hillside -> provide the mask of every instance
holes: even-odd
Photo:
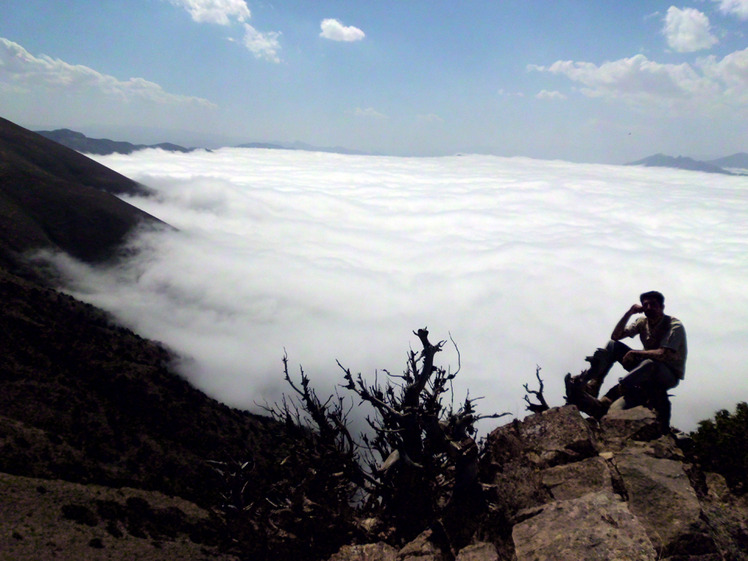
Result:
[[[160,221],[119,199],[117,195],[143,195],[151,193],[149,189],[66,147],[0,118],[0,261],[7,266],[16,261],[19,254],[33,249],[46,248],[64,251],[80,259],[91,262],[106,260],[114,255],[116,249],[137,226],[164,227]]]
[[[42,287],[0,270],[0,300],[4,303],[0,321],[0,435],[0,470],[15,474],[150,489],[208,504],[218,498],[219,481],[205,461],[241,458],[272,441],[276,451],[278,435],[267,419],[226,407],[195,389],[172,370],[173,356],[162,346],[115,324],[103,311],[47,287]]]
[[[250,496],[261,498],[278,478],[290,476],[280,464],[296,441],[270,419],[229,408],[192,387],[174,368],[176,357],[160,343],[145,339],[118,325],[107,313],[58,291],[52,280],[24,260],[24,251],[42,248],[59,250],[94,263],[114,256],[131,230],[144,224],[166,226],[116,197],[115,193],[149,193],[147,189],[71,150],[4,120],[0,120],[0,355],[0,499],[1,551],[9,544],[20,547],[16,556],[0,556],[4,559],[28,559],[30,542],[43,549],[34,552],[37,558],[88,558],[101,548],[101,536],[82,542],[85,555],[64,545],[81,531],[75,520],[81,500],[95,506],[105,493],[89,486],[141,489],[140,500],[126,501],[132,493],[120,495],[119,506],[108,504],[97,518],[111,521],[108,538],[120,536],[105,552],[110,559],[113,549],[123,547],[122,558],[162,559],[168,550],[177,558],[205,558],[206,550],[227,544],[227,535],[217,536],[219,524],[207,511],[220,505],[227,485],[209,461],[250,461],[256,471]],[[55,488],[63,497],[78,496],[66,513],[58,510],[39,523],[50,531],[50,542],[31,541],[42,529],[29,530],[33,515],[19,519],[17,509],[37,512],[55,502],[57,510],[66,506],[47,491]],[[196,511],[203,522],[179,515],[166,497],[180,497],[193,506],[179,506],[181,512]],[[128,535],[139,540],[127,543]]]

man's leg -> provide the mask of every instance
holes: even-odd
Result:
[[[616,362],[620,362],[625,355],[631,350],[629,346],[619,341],[610,340],[605,348],[597,349],[593,355],[586,359],[590,362],[590,366],[585,376],[587,383],[586,391],[594,397],[597,397],[604,380],[611,368]]]
[[[621,391],[626,400],[626,407],[630,408],[639,405],[647,406],[655,411],[664,434],[669,430],[669,426],[671,407],[667,391],[677,385],[679,380],[675,373],[668,367],[659,361],[645,360],[636,367],[624,378],[620,382]]]

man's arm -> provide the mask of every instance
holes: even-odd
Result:
[[[629,320],[632,316],[643,312],[643,307],[639,304],[634,304],[623,316],[616,325],[611,335],[611,340],[618,341],[625,337],[625,329],[627,325]]]
[[[621,361],[625,368],[630,364],[632,365],[638,362],[649,359],[668,363],[675,359],[677,354],[675,350],[665,347],[661,347],[657,349],[647,350],[629,350]]]

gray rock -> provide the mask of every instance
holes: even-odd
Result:
[[[456,556],[455,561],[501,561],[495,546],[491,543],[481,542],[466,547],[459,551],[458,555]]]
[[[438,546],[432,540],[432,531],[428,530],[423,532],[411,542],[406,545],[399,551],[397,561],[447,561],[447,558]]]
[[[607,462],[602,458],[597,456],[573,463],[545,469],[541,473],[542,481],[555,500],[565,500],[578,498],[590,492],[601,492],[613,493],[614,489],[611,474]]]
[[[397,549],[387,544],[381,542],[372,544],[358,545],[351,545],[343,546],[337,553],[330,557],[329,561],[397,561]]]
[[[606,442],[617,440],[621,441],[634,440],[646,441],[658,438],[661,434],[655,413],[647,408],[640,406],[629,409],[611,409],[601,420],[600,424],[604,434],[604,438]]]
[[[624,502],[611,493],[599,492],[587,494],[577,499],[553,502],[526,514],[530,517],[514,526],[512,533],[517,561],[537,561],[544,560],[565,561],[607,561],[611,560],[642,561],[655,561],[657,554],[642,525],[631,513]]]
[[[540,472],[534,467],[518,463],[507,466],[505,470],[494,475],[492,484],[484,487],[485,495],[489,502],[494,505],[508,517],[512,517],[517,511],[541,505],[553,500],[542,480]]]
[[[530,415],[517,425],[519,436],[526,448],[528,460],[541,467],[546,467],[578,461],[597,454],[595,439],[591,429],[579,412],[576,406],[570,405],[565,407],[553,408],[541,413]]]
[[[650,539],[657,549],[665,556],[680,554],[696,555],[714,553],[716,549],[701,518],[701,507],[695,492],[681,462],[665,458],[652,457],[643,449],[629,448],[613,456],[613,461],[623,482],[628,498],[629,508],[644,526]]]

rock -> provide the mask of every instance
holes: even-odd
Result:
[[[501,561],[495,546],[491,543],[481,542],[466,547],[459,551],[458,555],[456,556],[455,561]]]
[[[707,522],[711,536],[714,540],[722,560],[733,561],[748,561],[748,508],[742,507],[734,501],[729,504],[711,500],[702,506],[703,510],[703,515]]]
[[[705,479],[710,498],[723,502],[730,497],[730,492],[725,477],[720,474],[712,472],[705,473]]]
[[[600,424],[604,434],[606,442],[617,441],[638,440],[645,441],[655,439],[662,435],[654,412],[647,408],[639,406],[629,409],[612,409],[601,420]]]
[[[382,542],[377,543],[360,545],[347,545],[342,547],[337,553],[330,557],[329,561],[397,561],[397,551],[394,547]]]
[[[543,482],[540,472],[534,467],[518,463],[509,466],[502,472],[496,473],[491,484],[484,486],[485,495],[489,503],[494,505],[508,517],[512,517],[517,511],[544,504],[553,498],[548,491]]]
[[[614,456],[613,461],[622,480],[628,497],[629,509],[641,522],[655,547],[665,556],[677,554],[706,554],[715,552],[716,548],[701,517],[701,507],[695,492],[681,462],[665,458],[655,458],[640,449],[629,448]]]
[[[548,489],[555,500],[565,500],[577,498],[591,492],[601,492],[613,493],[614,489],[611,474],[607,462],[599,456],[585,459],[579,462],[549,468],[541,472],[542,482]]]
[[[748,499],[732,496],[722,476],[701,473],[696,465],[686,464],[684,454],[673,434],[660,436],[653,412],[644,408],[614,411],[599,423],[588,424],[573,405],[534,414],[496,429],[488,436],[486,452],[481,459],[480,481],[489,511],[476,519],[476,529],[466,526],[467,516],[458,511],[455,516],[465,535],[456,540],[442,519],[442,532],[426,531],[396,553],[395,561],[528,561],[643,560],[684,561],[748,561]],[[389,549],[379,557],[355,556],[356,550],[346,550],[348,557],[334,557],[333,561],[390,561],[394,552]],[[472,540],[482,540],[464,548]]]
[[[512,532],[517,561],[533,561],[549,559],[556,561],[604,561],[615,559],[630,561],[655,561],[657,554],[642,525],[631,513],[624,502],[614,495],[604,492],[588,493],[577,499],[557,501],[536,509],[531,517],[515,525]]]
[[[550,467],[580,460],[597,454],[595,438],[587,422],[583,419],[576,406],[570,405],[564,407],[554,408],[537,414],[531,415],[517,425],[519,436],[526,448],[529,460],[540,467]]]
[[[442,551],[432,540],[433,533],[430,529],[422,533],[416,538],[401,549],[398,554],[397,561],[447,561],[448,557],[444,555]]]

